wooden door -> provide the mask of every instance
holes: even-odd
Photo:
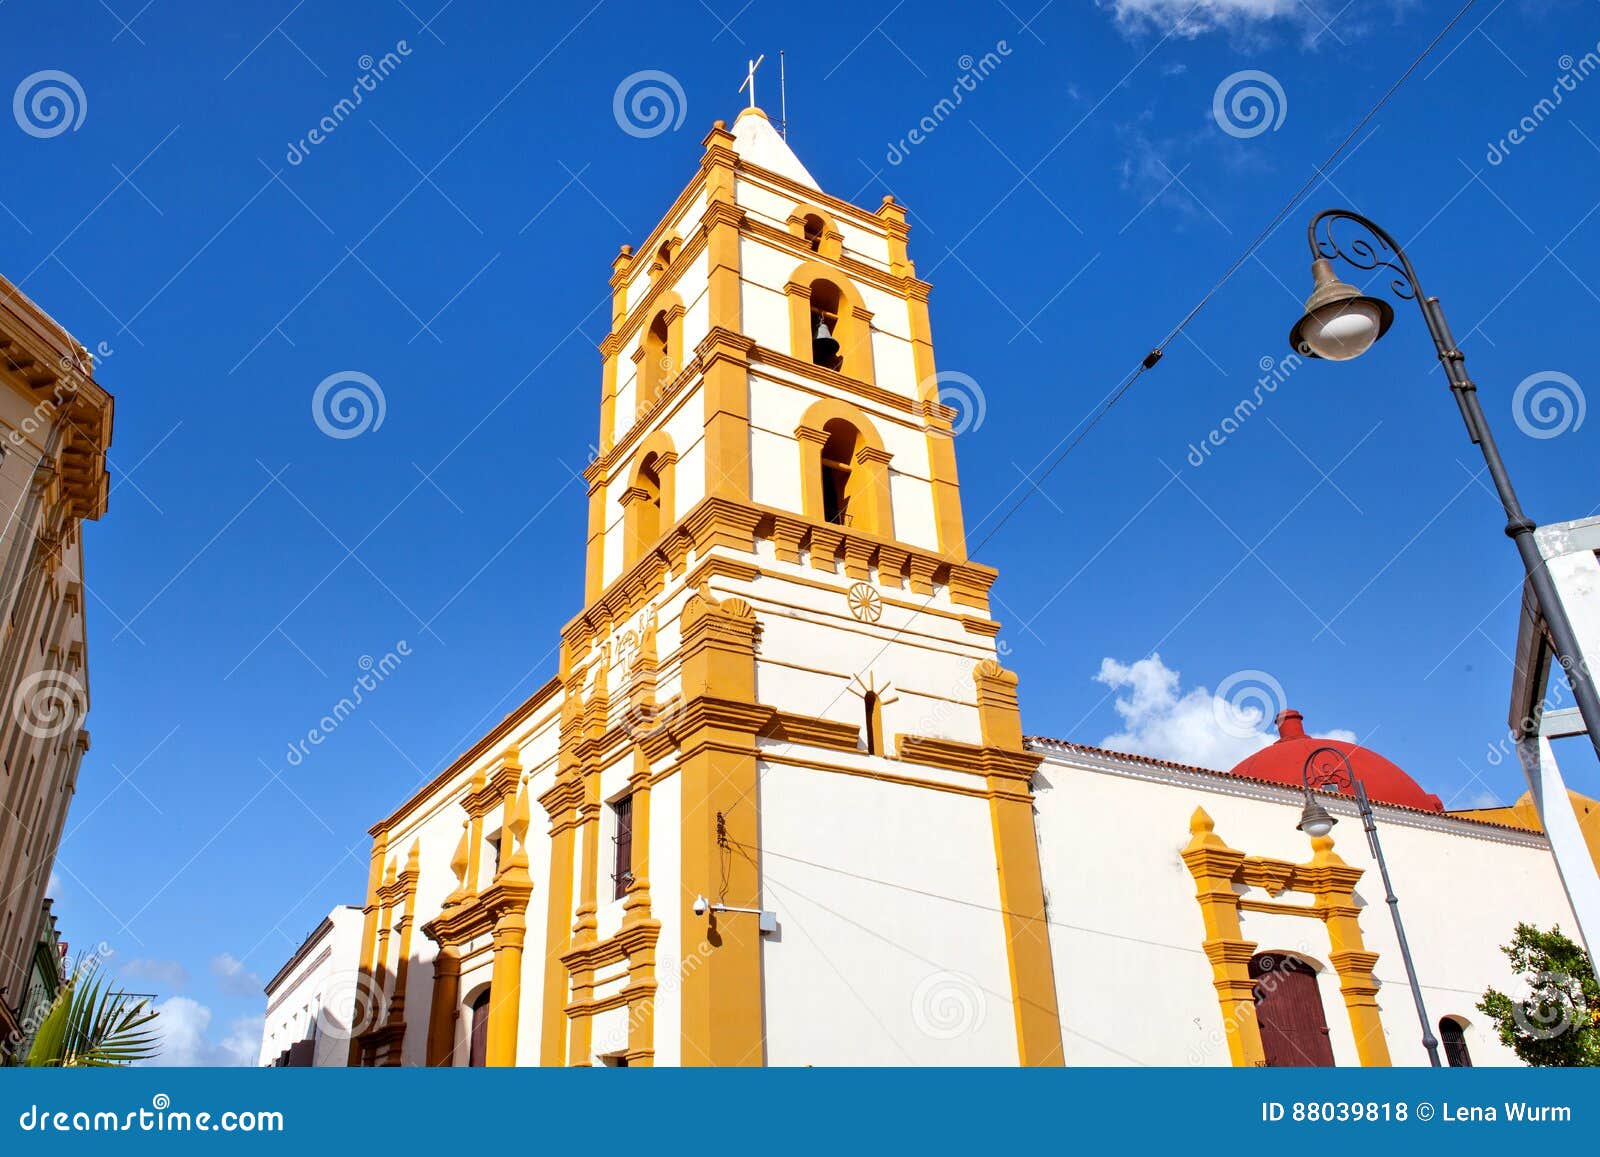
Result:
[[[1320,991],[1315,972],[1307,965],[1294,957],[1268,953],[1257,956],[1251,960],[1250,974],[1255,983],[1255,1005],[1267,1067],[1307,1067],[1332,1066],[1334,1062]]]
[[[472,1002],[471,1012],[468,1067],[485,1067],[490,999],[490,991],[486,989]]]

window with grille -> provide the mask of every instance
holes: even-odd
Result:
[[[622,899],[633,883],[632,860],[632,795],[620,797],[612,804],[614,827],[614,869],[613,874],[614,898]]]

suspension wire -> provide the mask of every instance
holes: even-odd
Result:
[[[1065,461],[1116,404],[1127,394],[1143,375],[1161,361],[1166,349],[1200,313],[1300,203],[1362,131],[1475,4],[1476,0],[1467,0],[1400,75],[1229,266],[1220,278],[1179,321],[1074,429],[1067,444],[1042,473],[1028,477],[1029,487],[983,537],[969,548],[974,553],[990,541],[1040,488],[1043,481]]]

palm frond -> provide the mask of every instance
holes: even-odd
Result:
[[[154,1057],[160,1051],[161,1035],[147,1027],[159,1016],[143,998],[137,1000],[121,989],[112,989],[97,963],[78,969],[62,988],[35,1034],[24,1064],[31,1067],[102,1067],[125,1066]]]

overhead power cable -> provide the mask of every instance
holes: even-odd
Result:
[[[1362,131],[1475,4],[1476,0],[1467,0],[1397,78],[1230,265],[1218,280],[1179,321],[1068,435],[1064,447],[1040,474],[1028,476],[1029,487],[982,538],[969,548],[974,554],[992,539],[1111,410],[1132,388],[1142,376],[1160,362],[1168,345],[1177,338],[1308,194]]]

